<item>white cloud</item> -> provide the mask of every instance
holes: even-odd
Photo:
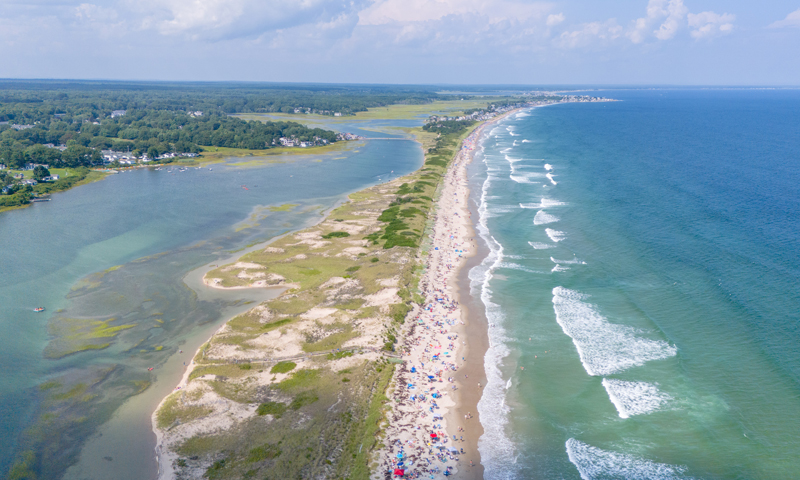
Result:
[[[769,25],[769,28],[799,27],[800,27],[800,8],[788,14],[785,19],[775,22]]]
[[[563,13],[560,13],[556,14],[552,14],[548,15],[547,20],[546,22],[547,26],[553,26],[557,25],[561,23],[565,20],[565,17]]]
[[[628,31],[627,36],[634,43],[640,43],[647,39],[651,34],[660,40],[668,40],[673,38],[683,24],[688,11],[682,0],[650,0],[647,7],[647,16],[634,21],[633,28]],[[657,29],[652,30],[659,22],[660,24]]]
[[[364,0],[352,2],[343,2],[338,0],[140,0],[128,0],[132,10],[142,13],[141,27],[145,29],[154,29],[164,35],[186,35],[190,38],[216,40],[252,36],[308,24],[325,24],[333,21],[342,15],[355,14],[359,8],[364,6]]]
[[[714,12],[707,11],[696,14],[688,14],[688,25],[692,28],[691,35],[693,38],[698,39],[730,33],[733,29],[733,22],[735,19],[735,15],[726,13],[722,14],[718,14]]]
[[[571,48],[584,47],[590,45],[596,45],[598,41],[607,42],[617,39],[622,35],[623,28],[617,24],[616,19],[611,19],[605,22],[594,22],[582,24],[580,29],[571,31],[565,31],[557,38],[555,43],[559,46],[565,48]]]
[[[379,0],[359,13],[360,25],[379,25],[393,23],[419,22],[440,20],[447,16],[472,15],[479,15],[486,18],[491,23],[495,23],[505,20],[513,20],[524,21],[534,18],[540,18],[553,8],[551,4],[543,2],[525,2],[510,0],[496,0],[492,1],[478,0]]]

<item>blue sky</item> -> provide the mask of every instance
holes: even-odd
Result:
[[[777,1],[709,0],[526,1],[520,0],[0,0],[0,78],[69,78],[384,83],[531,84],[800,85],[800,2]]]

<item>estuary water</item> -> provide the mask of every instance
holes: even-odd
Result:
[[[152,478],[155,472],[154,443],[149,417],[156,402],[173,388],[198,345],[226,319],[272,294],[265,289],[239,290],[221,295],[198,291],[197,279],[184,279],[188,273],[204,265],[224,261],[243,248],[320,221],[323,213],[344,199],[347,194],[413,171],[423,163],[419,143],[402,140],[353,142],[330,154],[231,159],[226,163],[197,168],[171,167],[130,171],[53,196],[53,201],[0,215],[0,401],[0,477],[23,459],[39,478],[62,478],[70,465],[69,478],[115,478],[137,480]],[[95,331],[94,345],[106,348],[81,350],[80,332]],[[376,134],[357,128],[370,122],[347,126],[349,131],[369,137]],[[42,314],[32,312],[38,305],[47,308]],[[89,438],[91,448],[81,453]]]
[[[472,199],[479,204],[479,232],[492,254],[470,272],[472,294],[483,299],[489,320],[491,347],[484,358],[489,382],[478,406],[485,432],[479,443],[487,479],[676,479],[790,479],[800,472],[800,206],[800,92],[793,90],[655,90],[602,91],[621,102],[558,105],[524,111],[486,130],[482,149],[471,167]]]

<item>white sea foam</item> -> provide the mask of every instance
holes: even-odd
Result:
[[[664,341],[648,339],[638,336],[639,331],[629,326],[611,323],[597,311],[596,307],[585,301],[588,297],[576,291],[557,286],[553,291],[553,303],[557,321],[565,333],[572,338],[584,367],[590,376],[607,375],[620,372],[634,366],[639,366],[649,361],[667,358],[676,355],[677,349]]]
[[[554,179],[553,176],[554,178],[553,174],[549,173],[545,175],[550,181],[553,185],[557,185],[557,183]]]
[[[496,217],[506,213],[510,213],[516,211],[515,206],[495,205],[486,209],[486,214],[488,218]]]
[[[533,220],[534,225],[543,225],[552,223],[557,222],[561,219],[553,215],[549,214],[543,210],[539,210]]]
[[[511,145],[515,147],[516,145],[517,147],[517,140],[514,140],[513,144]]]
[[[509,152],[514,149],[510,147],[500,150],[500,153],[505,153]]]
[[[542,197],[540,203],[520,203],[520,207],[524,209],[536,209],[538,210],[551,207],[560,206],[566,205],[566,203],[551,199],[550,198]]]
[[[547,162],[544,166],[545,169],[549,171],[552,171],[553,169],[552,165],[551,165],[548,163]]]
[[[496,268],[503,268],[516,270],[523,271],[529,273],[536,273],[538,274],[543,272],[534,270],[519,264],[510,262],[503,262]]]
[[[530,140],[524,139],[523,138],[522,143],[530,143]]]
[[[555,246],[551,244],[536,242],[528,242],[533,248],[538,250],[543,249],[547,249],[554,248]]]
[[[586,262],[575,258],[571,260],[559,260],[553,258],[553,257],[549,257],[553,263],[560,264],[573,264],[586,265]]]
[[[538,184],[538,182],[532,182],[527,176],[517,175],[511,175],[508,177],[517,183],[531,184],[535,184],[534,183]]]
[[[551,274],[553,272],[561,272],[570,270],[570,267],[568,267],[556,264],[551,270]]]
[[[554,242],[559,242],[565,239],[567,237],[566,236],[565,232],[554,230],[555,229],[546,228],[545,231],[549,238]]]
[[[505,158],[508,162],[513,163],[521,161],[522,159],[515,158],[509,157],[506,153]]]
[[[503,262],[503,247],[491,234],[487,225],[489,210],[487,201],[488,193],[492,180],[487,177],[483,184],[481,198],[478,210],[479,218],[477,225],[478,232],[490,248],[490,253],[480,264],[469,271],[471,295],[479,295],[485,307],[487,319],[496,326],[488,331],[490,346],[484,356],[484,368],[487,381],[477,406],[484,433],[479,439],[478,446],[487,478],[513,478],[516,474],[516,446],[506,434],[506,429],[510,409],[506,402],[506,393],[507,383],[503,378],[500,368],[504,359],[510,352],[506,344],[507,340],[503,326],[505,318],[500,306],[492,302],[490,283],[493,273]]]
[[[566,449],[569,459],[576,467],[583,480],[641,479],[656,480],[689,479],[683,474],[686,470],[685,466],[663,464],[654,462],[632,455],[603,450],[579,441],[571,437],[566,443]]]
[[[611,401],[615,406],[621,418],[628,418],[633,415],[646,414],[658,410],[662,405],[671,400],[670,396],[664,393],[660,392],[656,385],[644,382],[626,381],[614,379],[604,378],[601,383],[605,388]]]

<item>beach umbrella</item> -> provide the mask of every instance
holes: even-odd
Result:
[[[405,473],[403,469],[395,469],[394,471],[394,475],[400,476],[404,476],[404,472]]]
[[[429,375],[428,377],[431,381],[432,380],[435,378],[433,375]]]
[[[431,433],[430,436],[433,439],[437,438],[437,435],[435,433]]]

